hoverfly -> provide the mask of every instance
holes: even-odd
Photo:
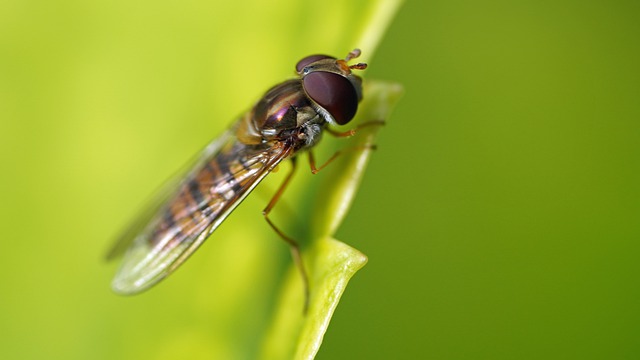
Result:
[[[249,112],[238,119],[232,127],[206,147],[186,173],[145,216],[141,217],[121,238],[107,257],[112,258],[126,251],[120,268],[112,282],[113,291],[123,294],[135,294],[149,288],[173,272],[198,248],[256,186],[285,159],[291,159],[294,166],[296,157],[301,151],[309,150],[318,143],[324,130],[336,136],[353,136],[354,130],[342,133],[329,129],[328,125],[346,125],[354,116],[362,96],[361,78],[351,72],[367,68],[363,62],[348,66],[348,61],[359,56],[360,52],[357,48],[342,59],[324,55],[312,55],[304,58],[296,64],[297,78],[285,81],[269,89]],[[278,229],[268,216],[293,174],[292,170],[265,209],[263,215],[271,227],[290,245],[294,261],[302,273],[308,299],[308,284],[297,243]],[[314,174],[325,165],[317,168],[310,152],[310,164]]]

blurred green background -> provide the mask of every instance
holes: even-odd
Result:
[[[640,4],[636,1],[406,1],[377,51],[369,69],[366,77],[401,82],[407,93],[383,130],[357,199],[337,237],[368,255],[370,263],[352,279],[326,335],[317,359],[378,359],[401,358],[458,359],[635,359],[640,357],[639,221],[640,169]],[[252,273],[224,273],[223,280],[209,281],[226,260],[226,270],[243,268],[235,262],[288,262],[286,247],[254,241],[240,260],[215,258],[228,244],[223,233],[251,221],[258,231],[266,229],[259,213],[270,192],[245,205],[215,243],[211,241],[171,279],[147,294],[126,299],[112,294],[108,286],[116,265],[100,262],[111,241],[166,176],[224,128],[270,86],[288,76],[297,58],[314,52],[346,53],[352,45],[331,21],[358,21],[361,14],[337,2],[242,7],[243,3],[116,1],[4,1],[0,2],[0,216],[3,232],[0,280],[0,357],[4,359],[81,358],[224,358],[224,337],[256,324],[264,328],[268,318],[243,319],[235,328],[216,328],[235,316],[215,311]],[[265,290],[277,287],[276,275],[268,274],[251,285]],[[290,31],[292,24],[318,33],[311,41]],[[246,309],[268,306],[273,299],[256,298]]]

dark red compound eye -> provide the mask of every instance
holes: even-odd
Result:
[[[296,65],[296,71],[299,73],[308,65],[316,61],[326,59],[334,59],[336,58],[326,55],[316,54],[318,55],[311,55],[306,57],[299,61]]]
[[[357,110],[358,104],[358,96],[353,84],[349,80],[343,76],[333,73],[320,71],[310,73],[303,78],[303,86],[309,97],[330,113],[339,125],[343,125],[349,122],[354,116]]]

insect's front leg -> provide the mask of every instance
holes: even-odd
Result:
[[[370,120],[372,121],[367,121],[360,124],[354,128],[344,132],[339,132],[327,127],[326,130],[328,133],[335,137],[349,137],[353,136],[360,130],[367,127],[376,126],[384,126],[385,122],[382,120]]]
[[[291,170],[262,213],[266,221],[271,227],[290,247],[292,257],[301,274],[303,282],[305,299],[304,304],[304,313],[306,313],[308,308],[310,294],[308,277],[303,263],[299,243],[285,234],[273,223],[269,217],[271,211],[278,201],[291,180],[292,179],[296,169],[296,157],[292,157],[291,162],[292,166]]]
[[[374,144],[366,144],[362,145],[349,147],[337,151],[325,162],[317,168],[315,158],[311,150],[308,152],[310,168],[312,173],[316,174],[332,162],[343,153],[346,152],[361,150],[376,150],[378,147]],[[345,132],[338,132],[330,128],[326,128],[327,132],[335,137],[341,138],[344,137],[351,137],[358,133],[362,128],[374,126],[384,126],[385,122],[381,120],[374,120],[370,121],[364,122],[358,126]]]

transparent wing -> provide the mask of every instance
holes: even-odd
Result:
[[[214,141],[206,148],[190,170],[182,180],[174,182],[173,189],[160,196],[160,200],[125,233],[112,253],[117,253],[124,244],[131,243],[123,258],[122,264],[112,283],[113,291],[124,294],[132,294],[140,292],[152,286],[170,274],[188,258],[267,174],[284,159],[291,154],[292,149],[281,143],[271,146],[256,145],[250,146],[239,142],[227,132],[220,140]]]
[[[225,132],[220,136],[212,141],[193,158],[185,164],[168,179],[161,186],[153,195],[142,211],[124,231],[117,239],[104,258],[109,261],[113,260],[123,255],[133,242],[137,235],[141,233],[152,221],[161,208],[167,204],[173,195],[174,196],[182,181],[190,175],[194,170],[202,167],[204,163],[216,155],[222,148],[226,144],[232,139],[232,135],[235,129],[232,129]]]

